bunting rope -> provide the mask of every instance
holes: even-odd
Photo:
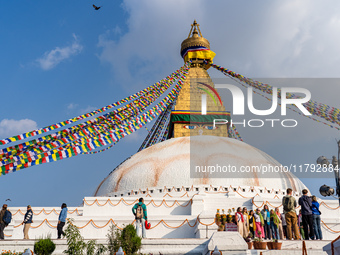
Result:
[[[179,78],[183,68],[180,71],[175,73],[175,76],[171,77],[170,82],[162,84],[162,87],[153,90],[155,94],[147,94],[147,96],[139,98],[139,101],[135,101],[112,112],[81,124],[58,132],[54,134],[42,137],[38,139],[32,140],[22,144],[0,150],[0,160],[3,158],[11,162],[1,162],[1,165],[8,164],[18,160],[20,157],[16,156],[19,152],[22,158],[25,158],[24,150],[33,150],[38,153],[42,153],[59,146],[66,142],[70,142],[70,136],[65,135],[77,135],[84,136],[88,134],[88,132],[99,132],[101,127],[94,125],[104,121],[106,127],[103,128],[111,128],[119,120],[121,121],[137,114],[141,112],[161,95],[164,91],[170,87],[175,80],[174,78]],[[42,144],[42,146],[38,148],[34,147]],[[52,141],[52,143],[46,145],[46,143]],[[30,152],[30,156],[31,156],[34,152]],[[62,139],[62,142],[59,140]]]
[[[136,112],[127,118],[122,120],[117,127],[113,130],[107,127],[100,130],[91,129],[90,132],[84,132],[80,137],[76,135],[71,136],[71,141],[64,138],[60,139],[62,143],[54,145],[59,148],[48,148],[50,151],[37,151],[35,156],[32,152],[25,154],[25,157],[17,158],[15,162],[2,161],[1,173],[4,174],[35,165],[44,163],[51,162],[85,153],[100,147],[116,143],[122,138],[134,132],[145,125],[147,123],[151,121],[157,116],[166,110],[167,106],[175,100],[188,73],[189,63],[187,63],[181,70],[179,73],[180,75],[175,86],[165,98],[150,110],[142,112],[139,116],[135,116],[141,112]],[[130,107],[135,109],[137,107]]]
[[[171,79],[171,76],[179,72],[179,70],[177,70],[171,75],[165,78],[151,86],[148,87],[136,93],[118,101],[114,103],[93,111],[64,121],[38,129],[18,135],[14,136],[4,139],[0,140],[0,145],[4,145],[13,142],[21,140],[35,136],[44,133],[54,130],[75,122],[95,115],[106,111],[107,110],[120,105],[137,98],[153,89],[156,89],[162,81],[166,81],[167,79]]]

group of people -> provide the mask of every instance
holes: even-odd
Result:
[[[7,208],[7,204],[4,204],[1,211],[0,212],[0,240],[4,240],[4,230],[8,225],[10,223],[12,214],[11,213]],[[33,213],[32,209],[30,205],[27,205],[27,210],[24,216],[24,218],[21,224],[22,225],[24,225],[23,231],[24,235],[24,239],[29,239],[29,235],[28,234],[30,227],[33,222]],[[61,206],[61,211],[59,215],[57,227],[57,231],[58,239],[60,239],[62,235],[65,236],[65,233],[63,232],[63,228],[65,224],[67,216],[67,210],[68,212],[67,206],[64,202]]]
[[[319,209],[319,204],[315,196],[307,196],[308,190],[302,190],[302,195],[299,199],[298,204],[292,195],[292,189],[288,188],[287,195],[282,198],[283,211],[281,214],[278,208],[269,210],[268,205],[264,205],[263,209],[258,208],[254,211],[252,210],[248,211],[246,207],[242,208],[238,207],[233,221],[237,226],[237,230],[245,239],[250,236],[267,239],[283,239],[292,240],[293,237],[296,241],[302,238],[306,240],[322,240],[322,233],[320,223],[320,217],[321,213]],[[147,209],[143,198],[140,198],[138,203],[133,206],[132,211],[135,217],[136,223],[136,231],[139,232],[140,224],[142,227],[142,238],[146,238],[146,232],[145,221],[147,221]],[[4,229],[10,223],[11,214],[7,208],[7,204],[4,204],[0,213],[0,240],[4,238]],[[64,202],[61,207],[61,211],[59,215],[57,229],[59,239],[66,234],[63,231],[67,216],[67,206]],[[33,211],[29,204],[22,223],[23,224],[24,239],[29,239],[28,232],[33,221]],[[298,216],[296,213],[297,204],[301,206]],[[10,215],[10,219],[8,220],[8,215]]]
[[[237,225],[238,232],[245,238],[250,236],[266,239],[283,239],[292,240],[293,237],[296,240],[302,239],[309,240],[322,240],[322,233],[320,223],[320,217],[321,213],[319,209],[319,204],[315,196],[309,197],[306,189],[302,190],[302,194],[297,203],[296,199],[292,196],[292,189],[288,188],[287,191],[287,195],[282,198],[283,212],[280,213],[279,208],[269,210],[268,205],[264,205],[263,209],[257,208],[255,211],[251,210],[248,212],[246,207],[243,208],[239,207],[235,215],[235,222]],[[301,208],[298,215],[296,213],[296,208],[299,204]]]
[[[140,198],[138,203],[133,206],[132,211],[135,217],[136,223],[136,230],[138,234],[140,226],[142,226],[142,238],[146,238],[146,232],[145,221],[147,221],[147,209],[143,198]],[[6,204],[4,204],[0,213],[0,240],[4,240],[4,230],[8,225],[10,223],[12,214],[8,209]],[[57,231],[57,238],[59,239],[66,234],[63,232],[63,228],[66,222],[68,209],[66,203],[61,204],[61,211],[58,218]],[[27,210],[22,221],[21,225],[24,225],[23,231],[24,235],[24,239],[30,239],[28,234],[30,227],[33,222],[33,213],[32,209],[30,205],[28,205]]]

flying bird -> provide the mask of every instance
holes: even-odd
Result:
[[[4,201],[11,201],[11,199],[7,199]]]
[[[95,10],[99,10],[102,6],[99,7],[93,4],[93,6]]]

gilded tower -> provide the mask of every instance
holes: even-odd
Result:
[[[230,113],[226,111],[222,101],[207,71],[209,67],[209,62],[212,62],[215,53],[210,50],[210,44],[208,40],[202,36],[199,26],[195,20],[192,25],[187,39],[184,40],[181,45],[181,55],[185,62],[191,61],[189,72],[180,92],[174,109],[171,114],[170,136],[174,138],[188,136],[207,135],[228,137],[228,129],[229,125],[219,125],[213,126],[213,119],[225,119],[230,120]]]

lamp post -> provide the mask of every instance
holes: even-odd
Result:
[[[327,167],[332,164],[335,177],[336,187],[336,193],[338,196],[339,204],[340,206],[340,188],[339,177],[340,157],[340,139],[338,142],[337,140],[338,150],[338,157],[334,156],[332,158],[332,162],[329,162],[329,161],[326,157],[322,156],[317,159],[317,164],[323,166],[327,166]],[[330,196],[334,194],[335,193],[334,189],[326,185],[322,185],[324,186],[321,186],[319,191],[322,196]]]

